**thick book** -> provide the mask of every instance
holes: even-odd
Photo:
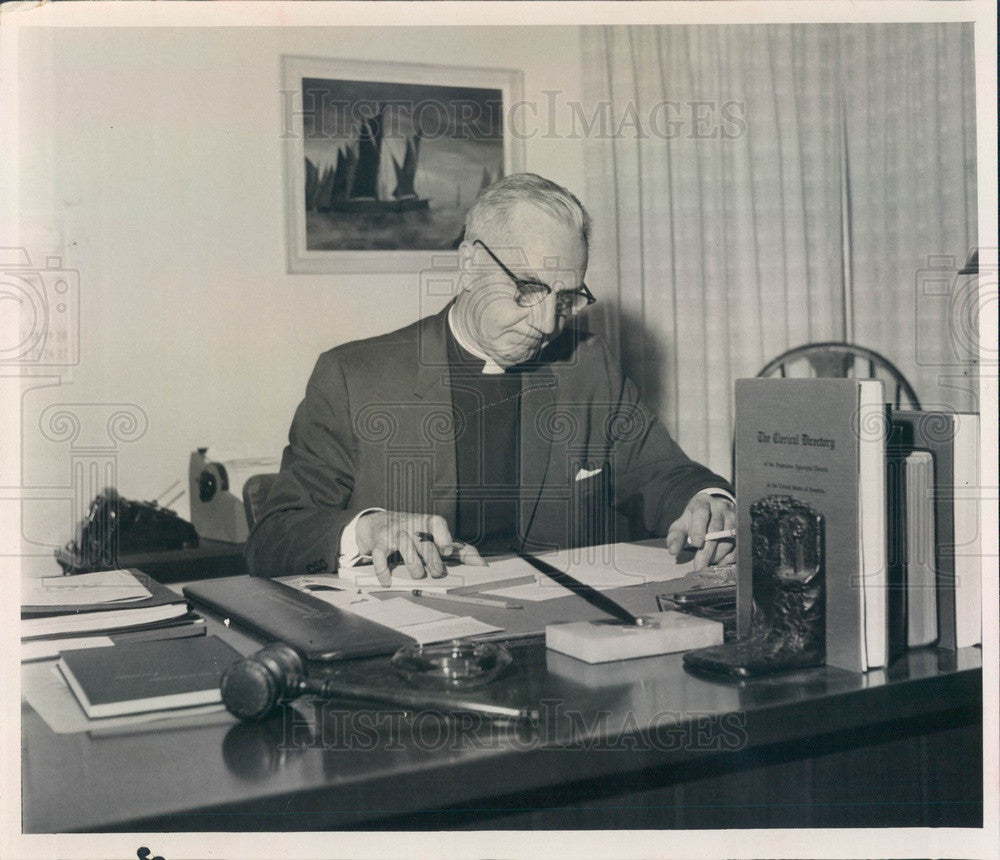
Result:
[[[159,583],[140,571],[133,570],[114,572],[132,580],[149,595],[140,599],[114,599],[104,577],[110,572],[49,577],[26,583],[22,595],[21,618],[21,639],[28,639],[46,636],[77,635],[101,631],[118,630],[166,622],[186,615],[190,608],[183,596]],[[45,593],[45,602],[30,603],[32,593]],[[98,599],[83,603],[79,596],[91,593]],[[65,602],[58,602],[61,591],[66,593]],[[113,599],[100,599],[109,596]]]
[[[219,682],[226,668],[240,658],[240,654],[216,636],[200,637],[125,644],[66,652],[57,665],[88,717],[98,718],[217,703],[221,701]]]
[[[938,642],[941,647],[952,649],[971,646],[981,642],[981,558],[979,524],[979,415],[974,413],[952,413],[940,411],[896,411],[892,416],[895,442],[906,449],[929,452],[933,458],[935,558]]]
[[[890,632],[890,656],[895,657],[907,649],[932,644],[937,638],[937,629],[935,561],[933,456],[927,451],[912,451],[899,443],[899,427],[894,427],[890,432],[887,449],[888,541]]]
[[[886,666],[889,660],[889,623],[886,503],[886,414],[881,380],[835,379],[753,379],[736,381],[736,487],[738,503],[738,635],[749,634],[753,591],[753,550],[751,505],[770,496],[791,496],[822,517],[825,549],[826,663],[855,672]]]

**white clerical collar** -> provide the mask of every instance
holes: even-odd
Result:
[[[459,333],[453,321],[454,306],[449,309],[447,320],[449,328],[458,345],[467,352],[479,359],[485,362],[482,371],[483,374],[492,375],[497,375],[505,373],[505,369],[498,364],[474,345],[466,341]]]

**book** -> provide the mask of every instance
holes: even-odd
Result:
[[[56,664],[89,718],[100,718],[221,702],[219,683],[222,674],[241,654],[214,635],[199,637],[124,644],[66,652]]]
[[[937,639],[936,596],[936,582],[934,572],[934,509],[933,456],[927,451],[911,451],[899,442],[899,427],[892,427],[887,448],[888,535],[890,656],[895,657],[907,649],[931,644]]]
[[[183,596],[159,583],[140,571],[133,570],[47,577],[26,582],[22,589],[21,622],[21,639],[28,639],[46,636],[74,635],[124,629],[166,622],[187,614],[190,608]],[[121,593],[138,594],[138,588],[148,596],[121,599],[115,595]],[[108,573],[114,573],[117,586],[110,581]]]
[[[929,452],[932,456],[934,489],[933,496],[935,548],[934,563],[936,590],[938,640],[940,647],[953,649],[975,645],[981,641],[981,560],[979,522],[979,414],[923,410],[894,411],[892,418],[894,430],[898,430],[898,444],[910,450]]]
[[[778,379],[756,378],[736,381],[736,487],[738,503],[737,577],[738,631],[741,637],[749,634],[753,588],[753,573],[751,505],[770,496],[789,496],[808,506],[822,518],[824,533],[826,663],[859,673],[886,665],[889,659],[889,623],[886,500],[886,412],[883,383],[876,379]]]
[[[935,530],[933,456],[927,451],[909,452],[904,461],[905,496],[902,507],[905,512],[905,545],[906,623],[907,647],[920,647],[931,644],[938,638],[935,566]]]
[[[110,646],[115,644],[189,637],[205,635],[207,627],[204,618],[192,614],[192,617],[184,617],[180,623],[167,623],[128,629],[122,632],[112,632],[97,634],[88,634],[81,637],[73,636],[45,637],[21,641],[20,658],[22,663],[59,657],[63,651]]]

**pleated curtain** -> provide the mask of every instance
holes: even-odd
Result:
[[[945,279],[953,292],[955,277],[975,239],[975,141],[971,29],[962,25],[856,25],[583,27],[585,116],[607,118],[603,127],[593,123],[586,136],[586,200],[595,220],[588,284],[603,300],[589,312],[589,323],[608,338],[642,393],[688,454],[723,474],[730,474],[733,423],[732,380],[755,375],[768,360],[792,346],[824,340],[846,340],[874,348],[898,364],[925,401],[970,409],[972,402],[940,378],[949,372],[968,379],[971,357],[954,347],[955,302],[939,294]],[[920,305],[930,280],[932,296]]]

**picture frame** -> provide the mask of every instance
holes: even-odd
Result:
[[[524,169],[524,142],[512,132],[513,107],[522,100],[523,74],[520,70],[287,56],[282,56],[282,91],[287,259],[288,273],[403,272],[421,270],[432,256],[453,251],[461,239],[465,213],[482,188],[501,177]]]

